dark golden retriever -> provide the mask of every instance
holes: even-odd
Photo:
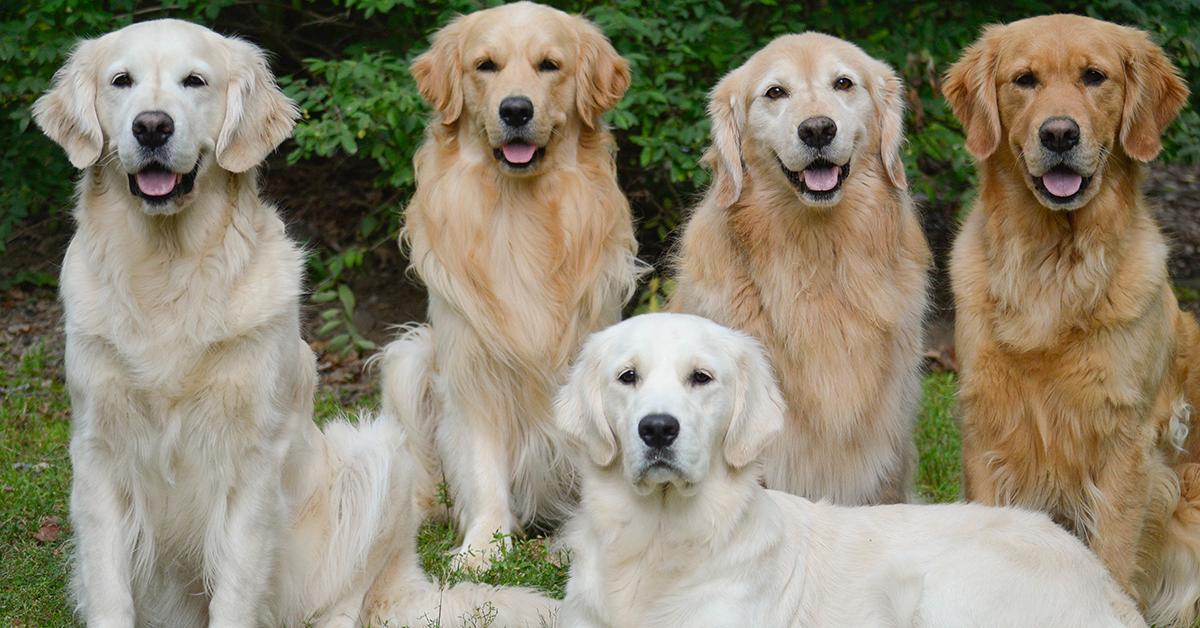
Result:
[[[963,448],[968,498],[992,504],[1012,504],[1044,510],[1086,540],[1126,589],[1137,597],[1150,620],[1161,625],[1189,624],[1197,614],[1200,584],[1200,437],[1190,410],[1200,399],[1196,322],[1178,308],[1165,270],[1166,244],[1141,195],[1144,164],[1160,153],[1160,134],[1182,108],[1189,92],[1174,66],[1144,32],[1080,16],[1053,15],[990,27],[948,72],[943,89],[967,133],[967,147],[979,162],[980,195],[955,245],[951,269],[957,306],[957,345],[962,367]]]

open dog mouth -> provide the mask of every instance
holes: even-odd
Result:
[[[196,166],[189,172],[184,174],[176,173],[159,163],[151,163],[135,174],[128,175],[130,192],[153,204],[160,204],[191,192],[194,186],[201,160],[197,160]]]
[[[824,159],[818,159],[812,162],[801,171],[794,171],[787,168],[782,161],[777,158],[781,168],[791,184],[800,192],[816,200],[826,200],[832,198],[840,188],[849,172],[849,163],[838,166]]]
[[[521,141],[511,141],[494,150],[494,156],[509,168],[516,170],[522,170],[530,168],[545,154],[545,148]]]
[[[1055,203],[1068,203],[1079,197],[1087,187],[1092,177],[1084,177],[1069,167],[1061,164],[1052,168],[1039,177],[1033,177],[1037,189],[1045,198]]]

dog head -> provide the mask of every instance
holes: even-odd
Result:
[[[483,149],[492,155],[502,173],[518,177],[538,174],[573,145],[563,137],[573,137],[583,128],[598,128],[601,114],[616,105],[629,86],[630,76],[627,62],[619,56],[602,33],[586,19],[530,2],[520,2],[462,16],[435,34],[431,48],[415,60],[411,68],[421,95],[437,109],[442,125],[452,126],[463,120],[467,138],[483,142]]]
[[[779,37],[721,80],[710,96],[713,143],[707,158],[713,169],[716,200],[723,208],[732,205],[741,195],[745,167],[752,171],[754,180],[785,194],[793,194],[807,207],[832,207],[841,202],[844,184],[857,176],[884,176],[874,171],[881,168],[894,186],[904,190],[907,186],[900,150],[902,139],[903,92],[900,78],[885,64],[872,58],[852,44],[827,35],[810,33]]]
[[[1115,151],[1141,163],[1151,161],[1161,150],[1160,135],[1185,103],[1189,92],[1178,71],[1144,32],[1081,16],[1055,15],[1026,19],[1008,25],[988,27],[981,36],[947,72],[942,88],[957,117],[963,122],[968,149],[978,160],[987,160],[1004,146],[1024,172],[1023,182],[1043,206],[1056,210],[1071,210],[1085,206],[1097,194]]]
[[[63,68],[56,73],[50,90],[34,104],[34,119],[45,133],[65,149],[73,165],[81,169],[96,165],[120,169],[128,177],[129,193],[139,198],[147,214],[173,214],[185,206],[214,159],[218,168],[238,174],[254,167],[290,135],[298,112],[275,84],[262,51],[244,41],[223,37],[201,26],[176,20],[160,20],[136,24],[78,45]]]
[[[699,317],[680,314],[649,314],[638,316],[594,334],[587,340],[556,402],[556,424],[583,448],[594,465],[603,470],[621,473],[637,494],[645,495],[670,487],[690,496],[716,468],[739,470],[751,465],[768,442],[783,426],[783,402],[765,352],[753,338]]]

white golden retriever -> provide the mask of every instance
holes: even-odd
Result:
[[[622,305],[630,298],[638,271],[629,205],[617,184],[613,140],[599,116],[618,102],[630,82],[628,66],[598,29],[584,18],[532,3],[521,2],[461,16],[436,33],[431,48],[416,59],[411,69],[423,97],[437,109],[415,158],[416,192],[406,211],[404,240],[410,247],[411,268],[429,288],[429,327],[420,327],[388,347],[382,360],[383,404],[408,428],[414,453],[427,472],[419,490],[421,503],[431,507],[434,483],[445,474],[462,542],[457,559],[477,566],[488,562],[495,533],[509,534],[533,522],[554,525],[564,520],[577,500],[573,462],[563,454],[552,419],[551,400],[584,336],[619,320]]]
[[[918,402],[929,252],[908,193],[900,149],[902,141],[903,85],[892,69],[847,42],[817,33],[781,36],[721,80],[712,93],[713,144],[707,158],[714,172],[714,183],[687,223],[681,242],[673,309],[707,317],[755,336],[769,350],[787,406],[785,429],[764,455],[767,487],[847,505],[900,502],[908,499],[916,463],[912,432]]]
[[[78,184],[77,229],[64,259],[60,289],[66,315],[66,370],[73,411],[71,516],[78,539],[72,590],[81,616],[90,627],[153,626],[356,625],[368,605],[373,618],[424,625],[422,615],[456,618],[487,601],[517,626],[553,606],[533,593],[467,586],[442,593],[426,580],[416,563],[414,538],[419,520],[412,513],[412,465],[400,455],[405,445],[401,426],[389,419],[333,423],[322,433],[311,420],[316,363],[298,328],[303,254],[287,237],[276,209],[259,198],[255,166],[291,133],[296,110],[276,86],[260,49],[186,22],[165,20],[138,24],[80,44],[33,110],[37,123],[84,172]]]
[[[691,315],[657,314],[636,317],[588,338],[556,405],[558,424],[578,442],[590,463],[584,466],[581,509],[569,525],[567,539],[574,552],[561,626],[599,626],[956,626],[1071,627],[1144,626],[1135,606],[1081,542],[1038,513],[973,505],[839,507],[760,487],[758,454],[779,435],[784,420],[782,400],[763,349],[751,337]]]

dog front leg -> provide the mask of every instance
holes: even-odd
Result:
[[[209,605],[211,628],[253,627],[266,615],[267,591],[274,579],[273,569],[278,538],[286,529],[280,485],[280,468],[267,452],[260,452],[253,460],[239,461],[242,477],[228,498],[229,505],[223,521],[214,523],[223,526],[224,532],[212,564],[208,568],[214,577],[213,595]]]
[[[493,543],[496,533],[510,535],[515,524],[510,505],[510,485],[511,471],[505,439],[494,423],[497,419],[486,414],[462,411],[456,404],[449,404],[437,435],[438,445],[454,505],[458,526],[463,531],[463,540],[454,562],[458,567],[485,568],[501,549]]]
[[[88,628],[132,627],[136,621],[131,586],[131,569],[132,549],[128,532],[127,509],[114,482],[112,465],[101,459],[93,444],[84,437],[78,437],[71,442],[71,457],[73,468],[71,498],[71,517],[77,540],[77,563],[74,584],[76,599]],[[77,418],[76,425],[85,425],[91,422]]]
[[[1149,497],[1143,458],[1140,454],[1124,454],[1118,459],[1109,460],[1095,484],[1099,494],[1092,501],[1094,526],[1088,529],[1090,547],[1106,566],[1117,583],[1136,600],[1139,596],[1134,585],[1134,579],[1140,567],[1137,560],[1144,524],[1144,514],[1148,506]]]

